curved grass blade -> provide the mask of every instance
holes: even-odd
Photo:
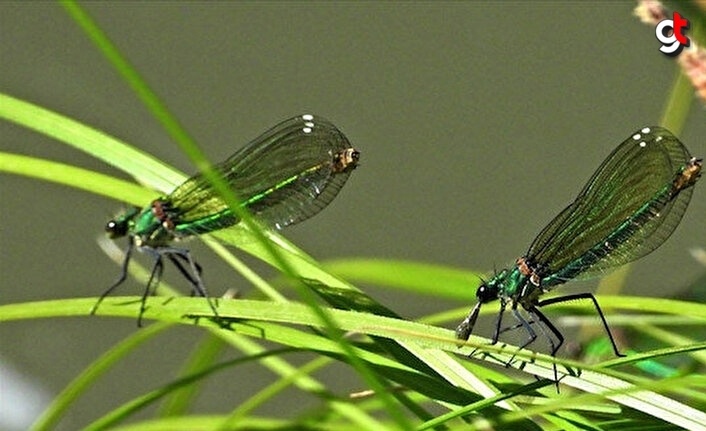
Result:
[[[51,403],[35,421],[30,428],[31,431],[41,431],[53,429],[76,399],[80,396],[100,377],[104,374],[116,363],[141,344],[161,332],[175,325],[171,323],[160,323],[142,331],[136,332],[103,354],[86,368],[55,397]]]
[[[185,176],[160,160],[105,133],[50,110],[13,97],[6,94],[0,93],[0,117],[19,125],[46,135],[99,159],[133,176],[138,182],[151,188],[165,192],[173,189],[175,185],[183,181]]]
[[[49,160],[17,154],[9,153],[0,151],[0,171],[57,183],[80,189],[111,198],[120,195],[135,202],[143,202],[156,196],[155,192],[132,183],[93,171]]]
[[[225,316],[235,319],[251,320],[247,324],[237,325],[238,332],[217,330],[227,336],[248,335],[254,337],[263,337],[277,343],[299,348],[343,354],[343,350],[333,341],[304,331],[288,330],[286,326],[277,329],[279,323],[303,326],[324,327],[311,309],[302,304],[288,303],[273,304],[269,301],[238,300],[225,302],[222,307]],[[704,413],[672,399],[651,391],[648,383],[634,385],[625,380],[612,376],[620,374],[595,366],[582,366],[581,376],[562,375],[562,382],[577,389],[611,399],[616,402],[683,426],[706,422]],[[341,330],[402,341],[428,351],[444,350],[444,355],[457,350],[450,331],[403,320],[343,310],[327,309],[328,313],[334,318]],[[72,299],[0,306],[0,321],[11,321],[30,317],[82,315],[90,299]],[[164,304],[160,299],[151,299],[150,313],[166,321],[185,323],[182,312],[191,310],[194,315],[207,316],[208,310],[202,302],[189,298],[174,298],[178,305]],[[547,378],[553,376],[551,358],[530,352],[522,352],[518,356],[531,361],[526,364],[524,371]],[[116,316],[126,316],[135,311],[133,307],[126,307],[122,304],[123,298],[112,298],[103,311]],[[366,360],[403,369],[403,365],[358,348],[356,353]],[[501,352],[515,349],[511,347],[486,346],[482,348],[492,353],[488,358],[504,364],[511,354]],[[580,365],[571,361],[561,360],[562,364],[574,367]],[[204,319],[200,324],[213,327],[213,323]],[[670,386],[670,382],[656,382],[655,390],[660,384]]]

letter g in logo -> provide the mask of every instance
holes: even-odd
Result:
[[[664,20],[658,23],[656,27],[655,34],[657,38],[663,45],[659,48],[661,52],[669,56],[675,56],[679,54],[684,47],[689,46],[690,40],[684,34],[684,30],[689,29],[689,21],[681,16],[676,10],[673,14],[673,19]]]

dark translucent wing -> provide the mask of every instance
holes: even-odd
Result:
[[[221,173],[246,208],[263,221],[278,228],[304,220],[314,215],[332,201],[356,165],[359,156],[344,135],[331,123],[323,118],[310,115],[302,115],[282,122],[257,138],[225,161],[215,166],[216,170]],[[195,175],[175,189],[167,198],[173,210],[176,227],[182,235],[208,232],[234,224],[238,221],[202,175]]]
[[[640,130],[617,147],[600,166],[573,203],[566,208],[539,234],[528,251],[527,257],[540,268],[543,285],[548,287],[578,276],[588,277],[608,268],[622,265],[647,254],[663,243],[677,226],[689,201],[692,189],[688,187],[671,194],[674,182],[691,157],[681,142],[666,129],[659,127],[651,127]]]

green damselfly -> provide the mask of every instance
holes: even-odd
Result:
[[[501,333],[512,329],[523,328],[528,337],[519,349],[527,347],[537,339],[537,333],[532,325],[536,325],[540,332],[548,341],[553,357],[564,342],[564,337],[555,325],[538,309],[543,306],[579,299],[591,299],[607,333],[616,355],[621,355],[594,294],[580,293],[540,300],[541,295],[572,279],[591,277],[644,256],[660,246],[671,234],[679,223],[690,200],[694,185],[701,174],[702,160],[692,157],[682,143],[669,131],[661,127],[647,127],[636,132],[617,147],[607,158],[593,175],[574,201],[549,223],[534,240],[526,254],[518,259],[513,267],[501,271],[489,280],[481,283],[476,292],[477,302],[468,315],[456,329],[456,338],[466,341],[471,335],[482,305],[498,299],[501,306],[494,327],[492,343],[497,343]],[[503,328],[502,323],[503,314],[509,306],[516,325]],[[525,311],[529,319],[521,311]]]
[[[241,206],[267,225],[278,229],[305,220],[319,212],[332,201],[357,165],[360,153],[352,147],[347,138],[330,122],[320,117],[307,114],[288,119],[259,136],[226,160],[214,166],[214,170],[227,182],[241,202]],[[107,223],[106,230],[110,238],[128,237],[128,245],[118,279],[101,295],[90,314],[94,314],[101,301],[126,279],[128,267],[134,248],[149,255],[155,260],[150,277],[142,297],[141,308],[138,322],[140,326],[147,296],[155,290],[163,272],[164,258],[168,259],[190,283],[194,294],[209,298],[201,276],[201,268],[187,249],[171,245],[173,241],[230,227],[240,221],[203,175],[196,174],[185,181],[170,193],[155,200],[144,208],[132,208]],[[216,309],[209,299],[209,304],[217,317]]]

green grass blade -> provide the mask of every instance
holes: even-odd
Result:
[[[580,377],[567,375],[562,378],[562,384],[599,396],[604,396],[616,402],[683,426],[691,426],[701,420],[706,423],[706,414],[674,400],[646,389],[644,385],[637,387],[623,380],[611,376],[612,371],[602,369],[598,366],[587,366],[570,361],[562,360],[557,362],[582,369]],[[426,350],[433,349],[452,352],[469,353],[469,348],[458,350],[451,331],[391,318],[341,310],[327,310],[336,320],[338,326],[343,330],[388,338]],[[249,320],[246,324],[236,324],[238,333],[267,338],[275,342],[290,345],[297,338],[265,324],[269,322],[309,326],[315,323],[311,309],[300,304],[288,303],[275,304],[267,301],[236,300],[219,302],[219,313],[224,317]],[[27,312],[33,317],[81,314],[91,300],[78,299],[76,300],[50,301],[0,307],[0,321],[28,318]],[[182,322],[184,314],[206,318],[210,315],[210,309],[201,298],[176,298],[166,304],[157,298],[149,298],[146,316],[167,321]],[[515,357],[533,361],[525,365],[523,371],[549,379],[553,378],[552,358],[531,352],[519,351]],[[139,304],[128,304],[125,298],[108,298],[101,310],[102,314],[133,316]],[[515,349],[511,347],[483,345],[487,340],[479,339],[481,343],[470,343],[492,354],[487,360],[496,360],[501,363],[507,362]],[[531,411],[538,414],[552,410],[546,406]],[[307,345],[311,345],[312,339],[306,339]],[[524,416],[530,410],[522,409]],[[205,320],[199,324],[207,324]]]
[[[385,308],[363,292],[320,268],[317,263],[307,256],[284,238],[273,233],[270,237],[279,247],[282,252],[296,269],[302,278],[315,281],[339,292],[342,298],[354,298],[347,305],[354,310],[360,309],[358,302],[364,302],[368,308],[383,309]],[[423,363],[430,364],[453,385],[470,390],[474,390],[485,396],[492,396],[496,394],[496,390],[477,378],[461,366],[445,352],[425,349],[413,344],[406,344],[401,340],[395,340]],[[242,249],[258,257],[263,255],[257,243],[240,244]],[[277,263],[270,259],[264,258],[269,263],[277,267]],[[501,404],[507,408],[511,408],[507,404]]]
[[[332,273],[354,282],[369,283],[424,295],[467,301],[475,300],[475,291],[483,274],[454,268],[417,262],[388,259],[349,258],[323,262],[323,267]]]
[[[102,132],[87,126],[69,118],[25,101],[0,93],[0,117],[19,125],[46,135],[95,157],[133,176],[139,183],[162,192],[168,192],[184,180],[185,176],[154,157]]]
[[[622,296],[603,295],[598,298],[602,308],[610,310],[615,309],[671,315],[682,317],[687,317],[706,322],[706,304],[665,298],[660,298],[629,296]],[[585,304],[584,305],[577,301],[552,305],[552,309],[568,310],[585,308]]]
[[[212,431],[224,418],[218,415],[191,415],[189,416],[164,418],[114,426],[110,431]],[[228,431],[266,431],[291,429],[325,431],[361,431],[357,425],[345,424],[341,423],[329,426],[314,424],[298,424],[293,428],[291,419],[260,417],[250,416]]]
[[[219,355],[224,349],[226,345],[222,339],[210,333],[206,333],[199,346],[194,349],[191,354],[180,373],[182,378],[205,371],[209,368],[214,366]],[[178,416],[186,414],[189,408],[193,403],[201,387],[200,384],[205,382],[205,379],[201,379],[193,384],[187,385],[174,393],[161,405],[158,415],[159,417]]]
[[[137,397],[122,405],[100,418],[88,426],[83,429],[86,431],[96,431],[110,429],[118,423],[126,419],[148,406],[160,400],[171,393],[202,380],[210,375],[235,365],[259,360],[264,356],[280,355],[282,351],[272,350],[259,355],[238,358],[222,363],[217,364],[208,368],[186,376],[160,388],[149,392],[141,396]]]
[[[309,376],[300,372],[298,367],[292,365],[278,357],[266,357],[261,360],[261,364],[283,378],[292,381],[297,388],[315,395],[328,393],[326,386]],[[366,429],[381,429],[379,423],[356,406],[337,401],[335,398],[327,400],[332,410],[353,423]],[[239,326],[239,331],[255,331],[254,337],[258,337],[266,333],[273,335],[281,334],[286,339],[293,343],[297,340],[307,346],[316,346],[322,337],[314,338],[303,336],[301,330],[294,334],[285,327],[275,328],[268,328],[264,330],[258,330],[252,326],[247,324]],[[258,354],[267,351],[248,337],[239,333],[212,328],[216,333],[230,344],[237,349],[252,355]],[[224,417],[221,422],[209,429],[216,429],[230,422],[230,417]],[[323,344],[340,349],[339,344],[326,340]]]
[[[165,330],[174,325],[170,323],[159,323],[148,327],[141,331],[136,332],[104,353],[100,357],[87,367],[55,397],[39,418],[30,427],[30,431],[43,431],[53,429],[76,399],[85,393],[87,389],[120,360],[140,345]]]
[[[645,323],[635,325],[636,330],[640,331],[647,334],[652,337],[674,346],[682,346],[691,344],[695,342],[692,338],[686,337],[679,333],[665,330]],[[706,351],[694,352],[690,355],[696,360],[699,361],[702,365],[706,366]]]
[[[96,172],[44,159],[5,152],[0,152],[0,171],[56,183],[87,191],[111,198],[122,196],[124,200],[136,205],[140,205],[158,196],[155,192],[135,184]]]
[[[180,147],[192,162],[202,171],[208,170],[210,165],[203,154],[190,136],[146,82],[132,66],[83,8],[77,2],[70,0],[59,1],[69,15],[125,80],[140,99]]]
[[[334,362],[330,358],[321,356],[299,367],[297,373],[279,379],[275,382],[265,387],[251,396],[232,411],[228,419],[223,422],[222,428],[227,429],[232,426],[245,420],[251,412],[283,391],[293,385],[298,377],[304,375],[308,375]]]

